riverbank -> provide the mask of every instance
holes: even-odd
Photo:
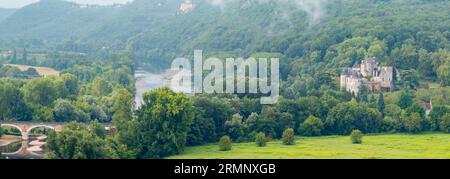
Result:
[[[3,135],[5,136],[0,137],[0,147],[3,147],[11,144],[15,142],[20,142],[21,140],[21,136]]]

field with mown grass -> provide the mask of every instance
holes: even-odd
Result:
[[[42,76],[57,76],[61,73],[60,72],[54,69],[46,67],[29,66],[25,65],[9,64],[4,64],[6,65],[14,67],[17,67],[19,70],[24,71],[29,70],[27,69],[32,68],[36,69],[37,73]]]
[[[363,144],[352,144],[348,136],[305,137],[297,137],[296,145],[292,146],[288,146],[282,145],[281,141],[273,141],[268,143],[267,147],[256,147],[256,143],[234,143],[231,151],[220,152],[217,144],[193,147],[187,147],[183,154],[175,156],[169,157],[169,159],[406,159],[425,158],[450,159],[450,134],[433,133],[431,134],[420,134],[416,135],[400,134],[389,134],[365,136],[363,139]]]

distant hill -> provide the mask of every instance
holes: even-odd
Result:
[[[0,8],[0,22],[2,21],[8,17],[16,11],[18,9],[10,9]]]
[[[117,49],[132,48],[140,61],[165,66],[175,56],[191,55],[194,48],[209,51],[244,56],[248,56],[256,52],[268,52],[284,54],[285,58],[309,58],[313,55],[322,61],[316,61],[332,67],[339,66],[347,66],[360,57],[354,54],[350,60],[348,57],[336,56],[336,52],[347,47],[348,43],[343,41],[356,37],[364,37],[364,40],[354,40],[360,48],[366,50],[372,41],[379,40],[386,44],[387,54],[395,48],[420,38],[421,34],[437,34],[438,39],[426,39],[416,43],[425,43],[417,45],[431,52],[448,46],[450,23],[448,12],[450,0],[342,0],[236,0],[224,1],[194,0],[194,10],[189,13],[180,13],[180,5],[185,0],[136,0],[129,4],[121,6],[100,6],[82,7],[73,3],[57,0],[43,0],[40,2],[21,8],[0,21],[0,39],[3,39],[2,46],[32,46],[50,46],[59,50],[87,52],[103,49]]]

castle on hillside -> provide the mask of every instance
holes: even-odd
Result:
[[[185,2],[181,4],[180,8],[180,12],[183,13],[188,13],[192,11],[194,7],[193,1],[191,0],[186,0]]]
[[[379,64],[375,58],[368,58],[363,60],[361,64],[357,64],[350,68],[345,68],[342,72],[340,79],[340,85],[341,89],[352,93],[356,95],[360,94],[361,85],[364,85],[369,92],[380,93],[380,92],[391,91],[394,89],[394,68],[387,66],[379,66]]]

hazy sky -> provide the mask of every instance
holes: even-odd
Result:
[[[38,0],[0,0],[0,8],[19,8],[32,3],[40,1]],[[72,1],[84,4],[96,4],[105,5],[117,3],[124,3],[132,1],[133,0],[69,0],[67,1]]]

